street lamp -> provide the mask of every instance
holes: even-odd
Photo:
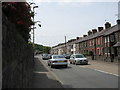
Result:
[[[66,42],[66,35],[65,38],[65,54],[67,54]]]
[[[34,24],[35,26],[34,18],[34,14],[33,17],[33,23],[34,21],[33,28],[33,50],[34,48],[34,37],[35,39],[34,32]],[[39,7],[37,6],[33,6],[33,13],[35,13],[34,9]]]
[[[34,3],[33,3],[29,2],[29,5],[36,4]]]

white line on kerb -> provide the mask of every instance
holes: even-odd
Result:
[[[104,73],[113,75],[118,76],[119,76],[119,75],[107,72],[101,70],[95,69],[93,70],[98,71]]]
[[[51,75],[52,73],[52,76],[62,84],[64,84],[57,76],[54,72],[51,71],[49,67],[47,67],[46,63],[45,65],[46,61],[44,64],[44,60],[43,62],[41,58],[41,61],[39,58],[39,62],[41,62],[44,66],[50,73]]]

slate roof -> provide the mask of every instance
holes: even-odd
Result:
[[[120,29],[118,29],[118,25],[115,25],[107,29],[105,29],[101,31],[91,35],[89,35],[79,40],[76,40],[75,44],[76,43],[88,40],[101,36],[105,36],[113,33],[114,32],[119,31]]]
[[[97,32],[94,34],[92,34],[82,38],[83,39],[77,40],[76,41],[75,43],[76,43],[88,40],[92,39],[99,36],[102,36],[105,31],[106,30],[101,30],[103,31]]]
[[[118,25],[116,25],[114,26],[110,28],[109,27],[107,31],[106,29],[106,32],[104,34],[105,36],[110,34],[119,30],[118,27]]]
[[[120,29],[120,27],[118,30],[118,25],[119,24],[115,25],[107,29],[101,30],[103,31],[97,32],[95,33],[82,38],[81,38],[77,40],[78,39],[74,40],[76,39],[69,40],[66,44],[66,45],[70,45],[76,43],[77,43],[88,40],[93,39],[100,36],[106,36],[113,33],[114,32],[119,31]],[[59,44],[53,47],[54,49],[61,48],[65,46],[65,43],[62,43],[62,45]]]

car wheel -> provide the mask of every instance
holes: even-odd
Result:
[[[49,62],[48,65],[49,66],[50,66]]]
[[[72,63],[75,64],[75,61]]]
[[[74,64],[74,62],[71,63]]]
[[[69,63],[72,64],[72,62]]]
[[[69,67],[67,66],[69,65],[65,65],[65,68]]]
[[[52,68],[55,66],[51,65],[51,69]]]
[[[70,63],[73,64],[73,62]]]
[[[75,65],[77,65],[77,62],[75,62]]]

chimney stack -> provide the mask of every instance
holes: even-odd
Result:
[[[118,25],[120,25],[120,19],[118,19],[117,22]]]
[[[91,35],[92,33],[93,32],[89,30],[88,33],[88,35]]]
[[[88,35],[83,35],[83,37],[86,37]]]
[[[103,27],[98,27],[98,30],[99,32],[103,30]]]
[[[107,29],[111,27],[111,24],[108,22],[106,22],[105,25],[105,29]]]
[[[92,33],[95,34],[97,31],[97,29],[92,29]]]
[[[76,37],[77,41],[79,38],[80,37]]]
[[[118,30],[120,30],[120,19],[117,20]]]
[[[79,37],[79,39],[82,39],[82,37]]]

